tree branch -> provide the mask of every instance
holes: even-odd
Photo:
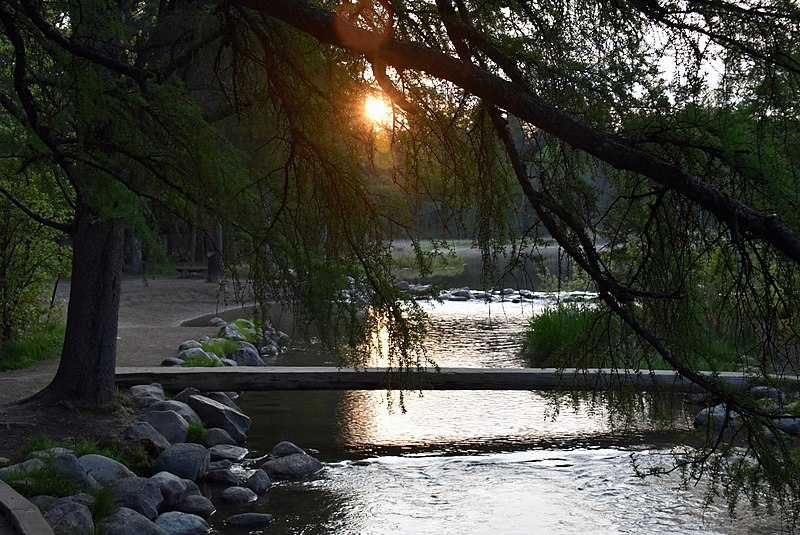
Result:
[[[35,221],[50,228],[57,230],[69,235],[72,233],[73,225],[54,221],[44,217],[31,209],[4,187],[0,185],[0,192],[11,202],[26,215]]]
[[[621,140],[586,125],[544,101],[531,92],[478,67],[425,46],[376,33],[356,26],[345,18],[322,9],[304,0],[232,0],[237,4],[257,10],[263,14],[283,21],[323,42],[345,48],[368,57],[379,58],[399,70],[415,70],[450,82],[538,127],[572,146],[589,154],[617,169],[640,174],[676,192],[711,213],[719,220],[771,245],[800,264],[800,236],[772,214],[760,212],[742,203],[675,165],[661,159],[652,154],[635,148]]]

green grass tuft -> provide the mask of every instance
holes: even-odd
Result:
[[[22,339],[12,340],[0,345],[0,371],[6,371],[26,367],[40,361],[60,355],[63,347],[64,337],[66,327],[64,323],[48,322],[37,327]]]
[[[213,353],[220,357],[226,357],[233,353],[238,348],[237,343],[233,340],[221,338],[214,338],[200,344],[202,348],[205,352]]]
[[[225,365],[218,360],[210,358],[203,356],[196,355],[185,359],[183,366],[186,367],[222,367]]]
[[[189,422],[189,426],[186,441],[188,443],[195,443],[199,444],[204,445],[207,432],[207,430],[202,423]]]

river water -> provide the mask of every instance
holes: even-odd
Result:
[[[671,449],[684,441],[691,428],[691,416],[678,399],[666,400],[671,412],[670,430],[647,416],[655,404],[644,399],[641,411],[625,425],[613,418],[603,404],[565,394],[491,391],[405,393],[350,391],[246,393],[237,401],[254,422],[248,442],[255,467],[277,441],[289,440],[314,453],[326,466],[314,481],[275,484],[267,494],[246,508],[275,514],[276,521],[262,532],[270,534],[455,534],[719,534],[732,535],[780,533],[774,523],[742,510],[738,519],[730,519],[724,503],[704,505],[705,490],[701,487],[682,488],[678,476],[640,479],[634,469],[634,461],[642,466],[669,466]],[[430,313],[429,354],[441,366],[486,367],[524,367],[518,355],[525,323],[546,304],[545,299],[520,303],[449,302],[426,305]],[[332,365],[329,358],[310,347],[294,346],[276,365]],[[243,533],[218,525],[214,526],[218,533]],[[219,519],[235,511],[220,510]]]

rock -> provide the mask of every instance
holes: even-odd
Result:
[[[182,351],[190,349],[202,349],[202,344],[196,340],[187,340],[180,344],[179,351]]]
[[[198,389],[192,387],[188,387],[183,390],[175,396],[173,399],[180,402],[187,403],[189,397],[193,395],[197,395],[201,393]]]
[[[246,440],[251,422],[250,418],[241,412],[231,408],[205,396],[197,395],[189,396],[188,404],[195,410],[207,427],[218,427],[227,431],[233,439],[239,442]]]
[[[232,486],[224,490],[220,496],[220,500],[224,503],[229,504],[242,504],[257,500],[257,494],[248,488],[236,486]]]
[[[9,458],[0,456],[0,467],[4,467],[10,464],[11,462],[11,460]]]
[[[800,435],[800,418],[794,417],[785,417],[783,418],[778,418],[774,420],[776,427],[787,434],[795,436]]]
[[[165,400],[163,388],[159,383],[153,383],[148,385],[135,385],[128,390],[128,395],[132,396],[136,401],[137,406],[140,408],[145,408],[157,402]]]
[[[55,457],[50,464],[50,468],[53,472],[79,484],[84,487],[90,490],[96,490],[100,488],[100,485],[96,479],[87,473],[83,466],[79,462],[77,458],[72,453]]]
[[[468,300],[472,298],[472,294],[469,288],[459,288],[461,289],[456,289],[451,291],[450,294],[453,297],[462,297],[467,299]]]
[[[227,459],[221,459],[216,461],[212,461],[209,465],[209,471],[214,470],[227,470],[231,468],[234,464],[231,460]]]
[[[272,483],[265,471],[261,469],[257,469],[245,482],[245,486],[254,492],[258,495],[263,494],[271,487]]]
[[[169,472],[162,471],[148,478],[156,484],[161,492],[163,500],[161,507],[163,509],[171,509],[178,503],[187,496],[189,488],[187,483],[191,480],[183,479]]]
[[[208,448],[219,445],[237,445],[236,441],[232,438],[228,432],[220,428],[212,428],[206,430],[205,443]]]
[[[199,444],[187,443],[179,443],[170,446],[162,452],[157,459],[154,468],[157,472],[166,471],[174,474],[182,478],[189,479],[194,481],[200,479],[207,473],[210,460],[210,454],[206,448]]]
[[[189,425],[186,419],[174,411],[170,410],[149,411],[143,416],[143,420],[149,423],[172,444],[180,443],[186,441]]]
[[[79,458],[78,461],[87,473],[103,485],[108,485],[120,479],[137,476],[131,470],[121,463],[113,459],[97,454],[86,454]]]
[[[108,516],[100,522],[100,526],[104,535],[171,535],[166,531],[159,527],[149,519],[135,511],[125,507],[121,507],[113,514]]]
[[[203,518],[197,515],[175,511],[162,513],[155,521],[155,524],[165,530],[171,535],[204,535],[210,531],[211,527]]]
[[[750,389],[750,394],[753,398],[757,400],[761,399],[780,400],[785,399],[785,394],[780,390],[774,387],[762,386],[757,386]]]
[[[88,507],[92,508],[96,500],[95,497],[90,494],[84,493],[78,493],[78,494],[70,496],[60,498],[56,499],[52,506],[55,506],[65,502],[72,502],[79,503]]]
[[[88,533],[94,531],[94,524],[90,509],[86,505],[72,501],[67,501],[56,504],[45,513],[45,518],[48,523],[53,529],[55,535],[70,535]]]
[[[207,360],[211,358],[209,353],[204,350],[200,347],[182,350],[178,354],[178,358],[184,361],[188,359],[196,359],[201,360],[205,359]]]
[[[202,424],[202,421],[199,415],[185,402],[175,399],[171,400],[168,400],[154,404],[148,409],[162,411],[169,410],[175,412],[185,419],[187,422],[191,423]]]
[[[232,445],[217,445],[208,449],[211,455],[211,459],[214,460],[226,459],[237,462],[243,459],[249,451],[245,448]]]
[[[40,496],[35,496],[29,499],[39,510],[45,512],[51,508],[59,500],[60,499],[54,496],[44,495],[38,495]]]
[[[26,461],[1,468],[0,469],[0,479],[11,474],[21,472],[30,472],[43,469],[46,465],[41,459],[31,459]]]
[[[212,502],[204,496],[200,495],[189,495],[184,498],[174,506],[174,510],[176,511],[193,514],[206,518],[211,517],[215,511],[215,508]]]
[[[138,477],[119,479],[111,485],[111,489],[112,493],[121,507],[129,508],[139,513],[148,519],[155,519],[158,515],[158,509],[163,501],[163,497],[159,486],[156,482],[146,478]]]
[[[217,469],[215,470],[211,470],[204,476],[204,481],[209,483],[220,484],[228,486],[239,485],[242,483],[242,477],[228,469]]]
[[[36,451],[30,453],[29,456],[34,458],[45,459],[50,458],[54,458],[58,456],[69,454],[74,454],[73,450],[67,448],[61,447],[55,447]]]
[[[263,526],[273,522],[274,518],[272,514],[250,512],[248,513],[242,513],[233,515],[227,518],[225,522],[228,526],[247,527],[252,527]]]
[[[245,366],[265,366],[264,362],[261,358],[257,349],[251,343],[244,341],[239,341],[237,344],[237,349],[231,353],[232,354],[228,357],[237,362],[238,365]]]
[[[400,290],[403,291],[408,291],[412,288],[409,282],[405,280],[400,280],[395,283],[395,287]]]
[[[228,324],[225,320],[219,317],[215,317],[209,320],[209,325],[212,326],[216,326],[220,327],[224,326]]]
[[[219,361],[224,365],[222,366],[230,367],[234,367],[239,366],[237,362],[231,359],[227,358],[220,358]]]
[[[296,453],[290,455],[271,460],[263,464],[261,468],[264,470],[272,481],[285,480],[292,480],[303,479],[311,476],[320,471],[323,467],[321,462],[315,458],[306,454]]]
[[[275,445],[270,452],[270,458],[275,459],[282,457],[295,454],[305,454],[306,452],[302,449],[297,446],[293,443],[288,441],[282,441]]]
[[[134,443],[143,445],[148,451],[157,452],[161,452],[170,446],[170,442],[150,424],[146,422],[139,422],[131,425],[125,430],[124,435],[125,439]]]
[[[240,412],[244,412],[226,393],[217,391],[218,392],[209,392],[205,396],[218,402]]]
[[[184,365],[184,361],[176,357],[168,357],[162,361],[160,365],[163,367],[179,367]]]
[[[694,427],[710,427],[711,429],[716,431],[721,430],[727,419],[727,425],[729,426],[735,423],[738,419],[735,413],[732,412],[728,417],[726,409],[722,403],[713,407],[708,407],[701,410],[697,415],[694,421]]]
[[[227,324],[222,326],[218,332],[216,337],[227,338],[236,341],[246,341],[246,338],[235,324]]]

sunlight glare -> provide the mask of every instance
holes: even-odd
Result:
[[[379,125],[387,125],[391,120],[393,111],[391,104],[381,97],[374,96],[370,96],[365,99],[364,111],[367,118],[372,122]]]

